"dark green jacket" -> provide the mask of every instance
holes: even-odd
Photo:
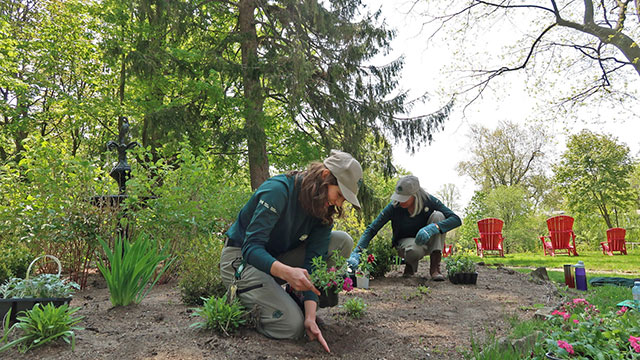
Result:
[[[301,178],[289,177],[285,175],[279,175],[266,180],[255,192],[240,212],[236,221],[226,233],[229,239],[228,246],[242,247],[242,255],[246,262],[268,274],[276,257],[297,247],[306,241],[306,251],[303,266],[311,274],[311,259],[317,256],[327,256],[332,225],[323,225],[321,220],[307,213],[302,207],[298,200]],[[304,292],[305,299],[317,301],[317,296],[310,291]]]
[[[424,202],[424,211],[411,218],[408,209],[393,205],[393,201],[388,204],[380,213],[377,217],[367,228],[359,240],[358,246],[361,250],[367,248],[371,240],[386,223],[391,221],[393,237],[392,238],[392,245],[395,247],[400,239],[412,237],[415,237],[420,229],[426,226],[429,218],[434,211],[439,211],[444,214],[445,219],[437,223],[441,233],[445,233],[461,225],[461,219],[451,210],[443,204],[440,200],[429,194],[427,199]]]

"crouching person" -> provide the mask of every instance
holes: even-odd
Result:
[[[443,281],[444,277],[441,273],[440,268],[441,258],[447,232],[461,225],[461,221],[459,217],[439,200],[421,188],[417,176],[404,176],[398,180],[390,202],[366,229],[348,260],[350,267],[354,268],[358,266],[361,250],[367,248],[371,240],[387,222],[391,220],[392,230],[392,245],[397,251],[399,256],[405,258],[404,276],[412,276],[417,270],[419,261],[428,254],[430,258],[430,275],[434,281]]]
[[[342,257],[348,257],[353,245],[353,240],[346,232],[332,231],[334,217],[342,215],[342,206],[345,199],[359,209],[357,194],[362,178],[362,167],[349,153],[332,150],[331,155],[322,162],[312,163],[306,171],[296,171],[270,178],[258,188],[240,212],[235,222],[226,233],[228,239],[221,255],[220,269],[223,282],[228,288],[233,284],[237,287],[237,295],[241,303],[248,309],[256,307],[259,314],[258,331],[269,337],[277,339],[295,339],[307,334],[310,340],[318,340],[326,351],[330,350],[316,322],[316,315],[319,292],[310,281],[311,260],[337,250]],[[292,289],[303,292],[303,310],[279,283],[287,282]]]

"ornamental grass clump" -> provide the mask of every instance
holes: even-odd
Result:
[[[100,239],[108,263],[104,264],[102,260],[98,263],[98,267],[105,279],[110,293],[110,301],[115,306],[124,306],[134,303],[138,304],[145,297],[168,267],[172,264],[175,258],[171,258],[166,245],[159,249],[159,242],[152,241],[144,234],[140,234],[133,243],[121,237],[117,237],[114,242],[114,251],[110,249],[107,243]],[[164,261],[164,266],[156,272],[157,268]]]
[[[190,316],[199,316],[205,320],[197,322],[190,325],[191,328],[200,329],[213,330],[228,336],[247,322],[248,314],[237,298],[230,302],[227,301],[227,295],[220,297],[216,297],[202,298],[203,302],[203,307],[193,309],[194,313]]]
[[[348,291],[352,290],[353,281],[347,276],[348,270],[348,266],[345,258],[339,255],[337,250],[332,253],[330,260],[333,266],[329,266],[326,260],[319,256],[312,259],[312,264],[313,270],[311,274],[311,280],[315,287],[322,292],[333,292],[338,293],[343,290]]]
[[[553,312],[548,322],[547,335],[537,343],[545,352],[537,355],[534,359],[546,359],[548,354],[555,358],[568,359],[640,359],[640,345],[637,345],[640,334],[640,315],[636,312],[623,309],[602,313],[593,305],[584,299],[576,298],[564,304]]]
[[[0,352],[7,350],[18,345],[18,350],[23,353],[33,348],[43,345],[61,338],[67,343],[71,344],[73,350],[75,347],[75,330],[83,330],[83,328],[74,326],[84,318],[82,316],[78,317],[73,316],[80,308],[71,308],[66,304],[57,307],[50,303],[43,306],[38,302],[32,309],[22,312],[25,316],[18,316],[17,321],[13,326],[9,328],[9,322],[10,314],[5,319],[3,336],[0,343],[6,343],[0,347]],[[12,341],[6,342],[12,330],[20,330],[22,333],[20,337]]]

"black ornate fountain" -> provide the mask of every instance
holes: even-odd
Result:
[[[119,191],[119,195],[112,195],[96,196],[92,198],[92,203],[98,206],[118,206],[126,197],[126,182],[131,176],[131,168],[126,159],[126,151],[134,148],[140,144],[134,141],[127,143],[128,134],[130,129],[129,123],[127,117],[119,117],[119,137],[118,142],[110,141],[107,144],[107,150],[117,150],[118,156],[118,162],[112,169],[109,174],[118,183]]]

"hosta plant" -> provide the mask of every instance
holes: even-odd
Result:
[[[104,240],[100,240],[107,259],[108,263],[99,262],[98,267],[105,279],[110,293],[110,301],[115,306],[124,306],[134,303],[139,304],[153,287],[160,277],[176,258],[171,258],[166,245],[160,248],[158,242],[153,241],[147,236],[141,233],[133,243],[119,237],[115,239],[113,252]],[[163,266],[156,272],[159,265],[164,262]]]
[[[25,352],[31,349],[61,338],[75,349],[75,331],[83,329],[76,326],[84,317],[74,317],[74,315],[80,308],[71,308],[66,304],[57,307],[52,304],[42,305],[38,303],[30,310],[23,312],[24,316],[17,316],[17,322],[13,326],[9,328],[9,316],[5,319],[3,335],[0,348],[0,352],[5,351],[17,345],[19,352]],[[21,333],[17,339],[7,342],[10,334],[13,330],[19,330]]]
[[[194,313],[190,316],[200,316],[203,320],[190,325],[191,328],[200,329],[213,330],[218,332],[227,336],[238,328],[246,323],[248,314],[237,298],[230,302],[227,301],[227,294],[220,297],[215,297],[203,298],[204,303],[202,308],[194,308]]]
[[[75,291],[81,287],[73,281],[65,281],[55,274],[41,274],[34,277],[26,279],[12,278],[0,286],[0,298],[67,298],[72,296]]]

